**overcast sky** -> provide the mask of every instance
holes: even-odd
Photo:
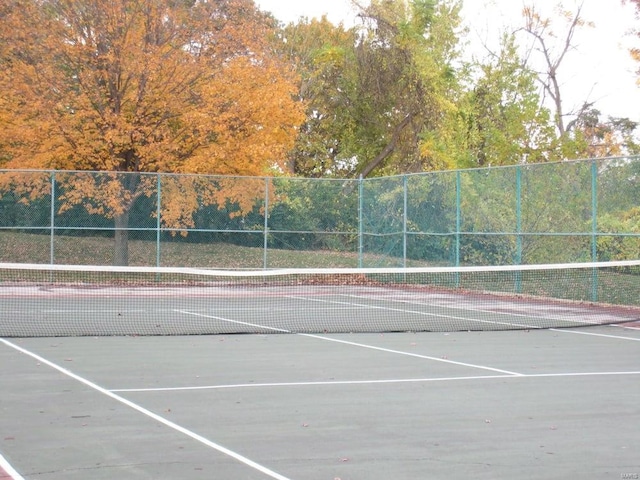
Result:
[[[632,62],[625,48],[632,44],[633,39],[625,34],[632,26],[639,26],[640,21],[635,20],[631,6],[623,7],[619,0],[584,0],[582,17],[595,23],[595,28],[582,28],[574,42],[578,48],[566,58],[560,70],[560,78],[565,85],[564,90],[566,98],[565,107],[566,111],[578,106],[585,100],[594,101],[603,114],[619,117],[627,117],[640,122],[640,87],[636,83],[636,77],[633,72],[639,66]],[[470,30],[469,39],[472,49],[481,52],[483,43],[496,42],[498,32],[502,29],[512,29],[520,25],[523,0],[464,0],[463,16]],[[271,12],[283,22],[295,21],[301,17],[319,17],[325,14],[334,23],[344,22],[348,27],[356,22],[355,15],[348,0],[254,0],[262,10]],[[538,9],[552,16],[555,0],[536,0],[535,4]],[[573,8],[579,0],[564,0],[564,5],[569,9]]]

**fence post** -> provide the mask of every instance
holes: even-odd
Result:
[[[363,255],[364,251],[363,240],[363,233],[364,231],[363,224],[363,177],[361,174],[358,179],[358,267],[361,268],[363,267]]]
[[[593,160],[591,166],[591,178],[592,200],[592,228],[591,251],[592,262],[598,261],[597,254],[597,234],[598,230],[597,215],[598,211],[597,182],[598,172],[596,160]]]
[[[455,242],[455,265],[456,267],[460,266],[460,246],[461,224],[461,174],[460,170],[456,170],[456,219]]]
[[[455,266],[458,267],[460,266],[460,241],[462,220],[461,215],[461,174],[460,170],[456,170],[456,216],[455,239]],[[455,286],[458,287],[460,286],[460,272],[455,272]]]
[[[408,211],[408,176],[404,174],[403,179],[403,241],[403,268],[406,268],[407,264],[407,229],[408,217],[407,219]]]
[[[594,159],[591,164],[591,179],[592,201],[592,225],[591,248],[591,257],[593,262],[598,262],[597,254],[598,222],[597,224],[598,201],[597,190],[598,184],[597,180],[598,174],[597,161]],[[594,303],[598,301],[598,273],[597,268],[594,268],[592,272],[592,286],[591,299]]]
[[[55,196],[56,186],[55,171],[51,171],[51,195],[50,204],[51,202],[50,211],[50,264],[55,264]]]
[[[269,215],[269,179],[268,176],[265,180],[265,201],[264,224],[263,249],[263,269],[268,269],[268,256],[267,252],[268,246],[268,237],[269,223],[268,219]]]
[[[157,209],[156,214],[157,218],[156,225],[156,267],[161,267],[161,176],[158,172],[157,177]]]
[[[522,168],[519,164],[516,168],[516,252],[515,265],[522,265],[522,188]],[[515,289],[516,293],[521,293],[522,289],[522,272],[518,270],[515,273]]]

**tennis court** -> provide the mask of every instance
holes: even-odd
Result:
[[[421,284],[403,274],[402,287],[397,272],[378,271],[366,278],[351,271],[350,278],[296,278],[285,282],[271,271],[255,282],[187,280],[124,281],[113,277],[70,282],[68,270],[42,267],[47,280],[37,279],[25,269],[0,284],[0,387],[2,394],[0,425],[0,478],[29,479],[325,479],[334,480],[512,478],[636,478],[640,473],[640,340],[639,309],[635,305],[544,299],[537,295],[487,292],[489,277],[482,276],[483,291],[472,291],[469,282],[455,273],[456,288]],[[623,271],[624,281],[637,282],[637,266],[625,266],[612,277],[598,270],[598,277],[605,283]],[[518,289],[527,289],[528,274],[518,275]],[[174,272],[151,270],[153,276]],[[593,277],[593,267],[583,270]],[[130,279],[134,271],[122,270]]]

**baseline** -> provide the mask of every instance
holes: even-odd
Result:
[[[578,330],[568,329],[559,329],[553,328],[548,330],[555,332],[575,334],[579,335],[594,336],[598,337],[615,339],[631,341],[636,341],[640,342],[640,338],[628,337],[621,336],[617,335],[613,335],[582,331]]]
[[[5,478],[15,480],[25,480],[12,466],[4,457],[0,452],[0,480]]]

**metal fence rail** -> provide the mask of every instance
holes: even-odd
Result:
[[[311,179],[280,177],[259,178],[133,173],[0,170],[0,262],[67,264],[123,264],[154,266],[190,266],[224,268],[255,268],[337,266],[486,265],[554,263],[640,259],[640,156],[582,161],[428,173],[366,179]]]

